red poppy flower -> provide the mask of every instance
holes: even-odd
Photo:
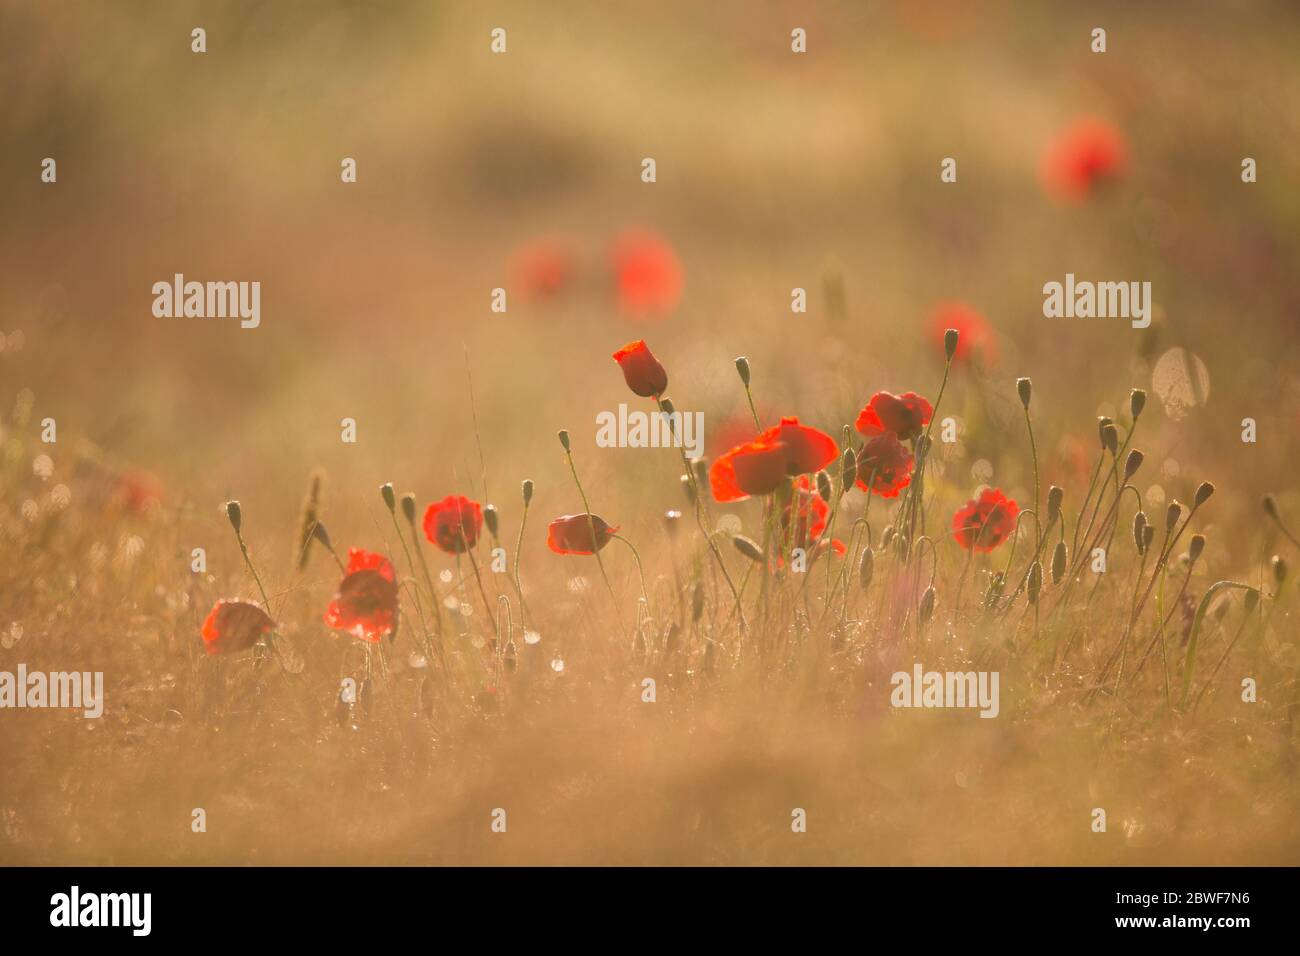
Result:
[[[1128,150],[1124,137],[1116,128],[1102,120],[1088,117],[1076,120],[1050,143],[1044,154],[1040,171],[1045,189],[1054,196],[1068,202],[1081,203],[1092,195],[1099,184],[1122,175],[1127,167]]]
[[[977,499],[972,499],[955,513],[953,520],[954,536],[960,546],[968,550],[988,552],[1005,542],[1013,532],[1020,509],[1015,501],[1006,497],[999,489],[985,488]]]
[[[553,551],[560,554],[585,555],[592,555],[604,547],[619,529],[617,526],[611,526],[599,516],[583,514],[567,515],[556,518],[548,526],[547,546]],[[592,533],[593,527],[595,532],[594,543]]]
[[[463,496],[451,495],[428,506],[423,519],[423,528],[428,540],[445,552],[452,554],[463,553],[476,544],[483,524],[483,516],[481,504]]]
[[[762,495],[774,491],[785,477],[813,473],[838,458],[838,446],[830,436],[812,427],[801,425],[796,417],[785,417],[775,426],[764,431],[753,441],[733,448],[717,458],[710,469],[710,483],[715,499],[722,502],[743,500],[752,495]]]
[[[626,233],[616,239],[611,249],[611,261],[616,280],[619,304],[623,311],[635,316],[643,316],[669,313],[677,306],[683,290],[683,274],[681,265],[671,245],[651,233]]]
[[[218,600],[202,625],[201,633],[207,653],[212,655],[245,651],[254,646],[262,636],[273,629],[274,623],[263,609],[252,603],[238,600]]]
[[[643,397],[655,397],[663,394],[667,387],[668,380],[666,371],[658,361],[643,340],[637,340],[624,346],[613,354],[613,358],[619,365],[629,388],[637,395]]]
[[[887,392],[877,392],[861,411],[856,421],[856,429],[865,436],[871,437],[892,431],[901,441],[919,436],[933,415],[933,408],[925,398],[910,391],[897,396]]]
[[[124,472],[117,476],[114,493],[118,501],[127,509],[136,513],[144,513],[157,506],[161,500],[161,485],[155,477],[147,472],[137,470]]]
[[[540,239],[522,246],[514,253],[510,267],[513,286],[518,289],[522,299],[526,301],[541,300],[555,298],[565,290],[571,282],[575,268],[574,257],[564,243],[551,239]]]
[[[887,498],[897,497],[900,491],[910,483],[915,458],[893,432],[886,432],[868,441],[857,453],[857,486],[865,491]]]
[[[948,329],[958,330],[959,338],[953,361],[959,363],[974,360],[986,365],[992,364],[997,359],[997,350],[991,327],[982,314],[969,305],[961,302],[946,302],[936,305],[929,320],[927,330],[929,338],[934,342],[940,356],[945,356],[945,336]]]
[[[327,607],[323,620],[332,628],[347,631],[360,639],[377,644],[381,637],[393,632],[397,624],[399,610],[398,589],[392,564],[385,556],[356,548],[349,550],[349,559],[344,576],[333,599]]]

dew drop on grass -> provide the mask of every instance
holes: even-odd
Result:
[[[533,630],[526,630],[524,634],[524,640],[527,645],[535,645],[541,641],[541,634]]]
[[[1183,419],[1193,408],[1205,404],[1210,394],[1210,381],[1207,367],[1200,358],[1179,346],[1165,352],[1157,362],[1152,374],[1152,390],[1160,399],[1164,406],[1166,416],[1175,421]]]

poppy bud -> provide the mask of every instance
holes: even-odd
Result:
[[[1204,534],[1194,534],[1190,540],[1189,549],[1189,563],[1194,564],[1201,554],[1205,546],[1206,540]]]
[[[960,332],[956,329],[946,329],[944,336],[944,345],[946,357],[949,361],[953,358],[957,349],[960,337]]]
[[[1064,491],[1058,486],[1054,485],[1049,488],[1047,500],[1048,509],[1047,516],[1049,524],[1056,520],[1060,515]]]
[[[1038,561],[1034,561],[1030,568],[1027,584],[1027,593],[1029,604],[1032,606],[1037,605],[1042,585],[1042,566]]]
[[[395,512],[396,500],[392,483],[385,483],[380,487],[381,495],[390,512]]]
[[[666,390],[668,382],[667,374],[664,368],[653,355],[643,340],[637,340],[626,345],[613,354],[614,360],[619,364],[627,384],[634,394],[646,398],[661,395]]]
[[[1180,519],[1182,511],[1182,506],[1178,501],[1174,500],[1167,506],[1166,517],[1166,534],[1171,533],[1173,529],[1177,524]]]
[[[750,384],[750,368],[748,360],[745,356],[740,356],[735,359],[735,365],[743,385],[747,388]]]
[[[902,533],[894,535],[895,546],[900,560],[906,561],[910,552],[910,540]]]
[[[871,548],[868,546],[864,548],[861,558],[859,568],[859,579],[860,585],[864,591],[868,588],[873,577],[874,569],[874,554]]]
[[[1194,499],[1194,508],[1198,508],[1204,504],[1213,494],[1215,490],[1214,484],[1208,481],[1200,483],[1196,491]]]
[[[880,546],[882,550],[886,549],[889,545],[895,533],[895,529],[893,525],[887,525],[882,532]]]
[[[1143,553],[1144,530],[1147,524],[1146,514],[1140,510],[1133,518],[1132,532],[1134,541],[1139,554]]]
[[[1063,540],[1058,542],[1054,551],[1051,566],[1051,575],[1053,584],[1058,584],[1065,573],[1067,561],[1067,546]]]
[[[1136,422],[1145,407],[1146,401],[1146,392],[1141,389],[1135,388],[1131,391],[1130,398],[1130,411],[1132,419]]]
[[[1280,555],[1274,555],[1271,560],[1271,565],[1275,580],[1280,586],[1286,578],[1287,566],[1285,561]]]
[[[691,475],[683,474],[680,478],[683,490],[689,502],[693,507],[697,502],[697,496],[695,487],[691,480]]]
[[[242,523],[242,513],[240,503],[236,500],[231,500],[225,503],[224,510],[237,536],[240,532]]]
[[[570,451],[570,440],[569,433],[564,428],[558,431],[559,441],[566,453]]]
[[[524,479],[521,486],[523,504],[526,508],[531,501],[534,491],[534,483],[532,479]]]
[[[1025,376],[1017,379],[1016,384],[1017,392],[1024,408],[1028,409],[1030,405],[1032,386],[1031,380]]]
[[[416,509],[416,496],[412,493],[408,492],[401,497],[401,506],[404,516],[409,522],[413,523],[415,519]]]
[[[670,537],[675,537],[679,528],[681,512],[674,510],[667,510],[664,515],[664,520],[666,529]]]
[[[857,459],[856,454],[851,447],[846,447],[842,460],[841,490],[846,493],[855,483],[857,475]]]
[[[934,587],[931,584],[924,592],[921,599],[918,611],[918,619],[920,624],[924,625],[929,621],[933,613],[936,595]]]
[[[1276,521],[1280,520],[1279,512],[1276,500],[1272,494],[1267,494],[1262,500],[1262,507],[1267,516]]]
[[[740,553],[758,563],[764,562],[765,558],[764,552],[759,544],[746,536],[737,534],[733,536],[733,544]]]
[[[1153,541],[1155,531],[1153,526],[1148,525],[1143,528],[1143,543],[1141,551],[1144,555],[1148,551]]]
[[[498,512],[494,505],[488,504],[483,507],[483,516],[484,522],[494,540],[498,534]]]
[[[831,498],[832,490],[831,482],[829,476],[825,470],[819,470],[816,475],[817,488],[819,497],[825,502],[829,503]]]
[[[1102,447],[1113,455],[1117,455],[1118,443],[1118,435],[1117,430],[1113,423],[1108,420],[1104,420],[1100,427],[1100,436]]]
[[[1124,480],[1127,481],[1138,471],[1144,459],[1144,453],[1136,449],[1132,449],[1127,456],[1124,472]]]

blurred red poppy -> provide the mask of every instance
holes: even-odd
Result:
[[[423,518],[423,528],[427,538],[440,549],[449,554],[463,553],[475,545],[481,532],[483,517],[481,504],[463,496],[450,495],[429,505]]]
[[[1128,148],[1123,136],[1114,126],[1100,119],[1085,117],[1074,121],[1050,143],[1044,152],[1040,172],[1044,187],[1053,196],[1066,202],[1079,203],[1090,197],[1101,183],[1121,176],[1128,166]]]
[[[275,623],[263,609],[253,603],[237,600],[218,600],[202,625],[201,634],[205,644],[206,652],[210,655],[241,652],[252,648],[261,637],[273,629]]]
[[[945,355],[945,336],[948,329],[958,330],[959,338],[953,362],[961,363],[974,360],[984,365],[992,365],[997,359],[997,349],[991,326],[981,313],[968,304],[956,301],[939,303],[935,306],[928,321],[927,334],[936,347],[941,358]]]
[[[619,365],[629,388],[637,395],[643,397],[653,397],[662,395],[666,389],[668,381],[666,370],[658,361],[643,340],[637,340],[624,346],[613,354],[613,358]]]
[[[157,478],[148,472],[134,470],[121,473],[117,476],[114,495],[130,512],[143,513],[157,506],[161,501],[161,485]]]
[[[838,446],[830,436],[812,427],[799,424],[797,417],[783,417],[778,425],[764,431],[751,442],[734,447],[717,458],[710,469],[710,483],[715,499],[722,502],[742,500],[750,496],[770,493],[779,487],[783,478],[815,472],[838,458]]]
[[[901,490],[909,485],[914,464],[914,457],[893,432],[886,432],[869,440],[857,453],[857,486],[865,491],[887,498],[897,497]]]
[[[514,253],[510,266],[511,282],[524,302],[556,298],[569,287],[575,271],[575,260],[570,249],[563,242],[552,239],[539,239],[519,247]]]
[[[611,526],[599,516],[583,514],[567,515],[556,518],[548,526],[547,546],[553,551],[560,554],[583,555],[592,555],[604,547],[619,529],[617,526]],[[595,534],[594,541],[592,536],[593,527]]]
[[[794,494],[793,499],[784,507],[781,518],[781,524],[783,532],[789,533],[792,516],[797,503],[798,517],[793,534],[793,546],[806,548],[820,537],[827,525],[829,513],[829,506],[815,491],[807,475],[801,475],[793,482]]]
[[[897,396],[887,392],[877,392],[860,412],[855,426],[861,434],[871,437],[892,431],[901,441],[919,436],[933,414],[933,408],[927,400],[918,394],[910,392]]]
[[[380,638],[395,631],[399,612],[398,588],[392,563],[383,555],[356,548],[349,550],[349,559],[344,576],[333,599],[327,607],[323,620],[332,628],[346,631],[367,642],[378,643]]]
[[[683,284],[682,267],[672,246],[654,234],[639,232],[628,232],[618,237],[613,243],[610,257],[616,280],[619,305],[624,312],[637,317],[667,314],[677,307],[682,294]]]
[[[1020,509],[1015,501],[1006,497],[1000,489],[985,488],[977,499],[972,499],[955,513],[953,520],[954,537],[962,548],[984,552],[990,551],[1005,542],[1013,532]]]

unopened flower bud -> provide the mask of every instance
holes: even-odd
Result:
[[[1166,534],[1170,534],[1181,518],[1182,510],[1182,505],[1176,500],[1172,500],[1169,504],[1166,511],[1166,523],[1165,528]]]
[[[236,500],[230,500],[225,503],[224,509],[229,521],[237,535],[241,532],[242,514],[240,503]]]
[[[394,512],[396,507],[396,499],[392,483],[384,483],[380,489],[383,500],[390,512]]]
[[[859,582],[863,590],[866,590],[870,584],[874,573],[874,554],[869,545],[863,549],[859,567]]]
[[[1104,420],[1100,426],[1100,438],[1102,447],[1113,455],[1117,455],[1118,445],[1118,433],[1114,424],[1108,420]]]
[[[832,495],[832,487],[829,475],[825,470],[819,470],[816,475],[816,480],[818,495],[824,502],[829,503]]]
[[[1189,545],[1189,563],[1194,564],[1204,550],[1206,539],[1203,534],[1194,534],[1191,539]]]
[[[1058,542],[1054,551],[1051,566],[1051,575],[1053,584],[1058,584],[1062,578],[1066,570],[1067,560],[1067,547],[1064,541],[1062,540]]]
[[[749,387],[751,378],[750,366],[747,357],[740,356],[735,359],[735,366],[742,382],[745,387]]]
[[[1026,377],[1017,378],[1016,384],[1017,392],[1024,408],[1029,409],[1032,390],[1032,384],[1030,379]]]
[[[1031,606],[1037,605],[1042,585],[1042,566],[1038,561],[1034,561],[1030,568],[1027,584],[1027,592],[1028,600]]]
[[[921,625],[927,624],[933,613],[936,595],[933,585],[927,587],[921,599],[918,611],[918,620]]]
[[[1134,541],[1139,554],[1143,553],[1144,531],[1147,525],[1146,514],[1142,511],[1138,511],[1133,519],[1132,532]]]
[[[1200,483],[1195,493],[1194,502],[1194,508],[1199,508],[1212,496],[1215,490],[1214,484],[1208,481]]]
[[[484,522],[491,536],[495,539],[498,535],[499,517],[498,512],[495,506],[491,504],[486,504],[483,509],[483,516]]]
[[[402,496],[400,503],[404,516],[408,522],[414,523],[416,510],[416,499],[413,493],[408,492]]]
[[[1126,460],[1124,471],[1124,479],[1126,482],[1139,470],[1144,459],[1144,453],[1136,449],[1132,449],[1129,453]]]
[[[566,453],[570,451],[570,440],[569,433],[564,428],[558,431],[559,441]]]
[[[949,360],[953,359],[959,343],[960,335],[958,329],[946,329],[944,336],[944,345],[946,357]]]
[[[738,534],[733,536],[733,544],[740,553],[758,563],[763,563],[765,560],[765,555],[760,545],[750,538],[743,535]]]
[[[525,508],[529,505],[533,496],[534,490],[534,483],[532,479],[524,479],[521,485],[522,499]]]
[[[1135,388],[1130,392],[1130,415],[1135,422],[1141,414],[1145,406],[1147,396],[1145,391],[1141,389]]]
[[[1047,519],[1049,524],[1058,519],[1060,515],[1064,492],[1062,488],[1053,484],[1049,489],[1047,500]]]
[[[842,471],[841,476],[842,492],[847,492],[854,485],[857,475],[857,455],[851,447],[846,447],[842,460]]]

